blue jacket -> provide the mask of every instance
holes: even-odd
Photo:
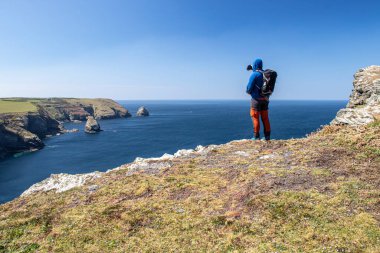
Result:
[[[256,59],[253,65],[253,72],[251,76],[250,77],[247,87],[246,92],[251,95],[252,98],[256,99],[260,98],[264,98],[265,97],[260,94],[261,93],[260,91],[263,85],[263,74],[258,71],[263,69],[263,63],[261,59]]]

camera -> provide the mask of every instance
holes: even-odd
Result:
[[[253,70],[253,69],[252,65],[248,65],[246,69],[247,69],[247,71]]]

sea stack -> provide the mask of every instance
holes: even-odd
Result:
[[[136,114],[136,116],[149,116],[149,111],[143,106],[139,108]]]
[[[100,126],[96,119],[92,116],[88,116],[87,119],[87,121],[85,127],[85,132],[88,133],[92,134],[95,133],[100,132],[101,130]]]

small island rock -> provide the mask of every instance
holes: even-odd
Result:
[[[85,132],[88,133],[96,133],[101,131],[100,126],[96,119],[92,116],[88,116],[87,119],[87,121],[85,127]]]
[[[149,116],[149,111],[143,106],[139,108],[136,114],[138,116]]]

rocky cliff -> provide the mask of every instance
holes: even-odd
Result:
[[[10,99],[0,99],[3,103],[1,105],[8,108],[19,106],[25,103],[33,105],[33,107],[22,107],[29,109],[24,111],[8,112],[4,109],[0,108],[0,159],[15,153],[40,149],[44,146],[42,139],[49,135],[53,135],[64,132],[63,126],[60,122],[77,120],[84,121],[89,116],[93,116],[97,119],[107,119],[127,117],[132,116],[126,109],[113,100],[107,99],[86,99],[64,98],[37,99],[19,98],[12,98]]]
[[[131,115],[125,108],[116,102],[110,99],[87,99],[65,98],[54,98],[45,100],[39,102],[38,105],[44,110],[53,118],[59,121],[72,121],[76,120],[85,121],[88,116],[92,116],[98,119],[108,119],[130,117]]]
[[[200,146],[192,150],[181,150],[172,155],[166,154],[159,158],[137,159],[133,162],[108,171],[77,175],[58,174],[32,186],[21,197],[0,206],[0,249],[6,252],[20,251],[55,252],[273,252],[380,252],[380,122],[374,119],[371,123],[358,125],[351,122],[344,124],[332,124],[306,138],[266,142],[246,140],[235,141],[222,145]],[[355,99],[360,98],[352,96],[349,104]],[[379,109],[370,107],[371,112]]]
[[[0,159],[11,154],[26,151],[30,151],[42,148],[45,144],[40,140],[44,138],[48,135],[54,135],[63,131],[62,125],[57,121],[52,118],[42,110],[34,112],[11,114],[0,114]]]
[[[347,108],[343,109],[338,112],[337,117],[333,120],[332,124],[337,124],[360,125],[367,124],[376,120],[376,119],[380,119],[380,66],[368,66],[370,67],[363,68],[356,72],[354,76],[353,88]]]

